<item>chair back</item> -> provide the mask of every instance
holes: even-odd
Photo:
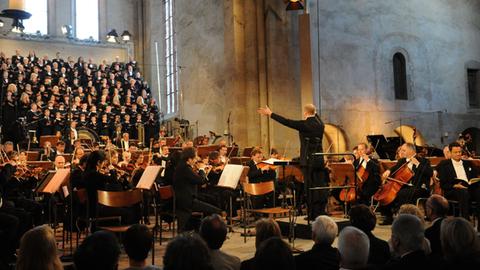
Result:
[[[97,191],[98,199],[98,204],[111,207],[126,207],[134,205],[141,202],[143,198],[141,190],[137,189],[132,190],[124,191],[103,191],[99,190]]]
[[[159,194],[161,200],[168,200],[173,198],[174,196],[174,191],[172,185],[169,185],[165,186],[158,186],[158,190]]]
[[[275,190],[274,182],[272,181],[266,181],[268,182],[254,183],[243,183],[243,188],[245,193],[255,196],[262,195],[272,192]]]

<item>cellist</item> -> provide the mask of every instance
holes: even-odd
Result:
[[[380,185],[381,181],[378,162],[375,160],[370,158],[370,151],[366,143],[360,143],[357,147],[357,155],[360,157],[354,161],[353,164],[357,174],[358,178],[357,183],[361,188],[358,193],[358,202],[368,205],[370,204],[371,198],[378,189]]]
[[[408,203],[415,203],[418,198],[425,197],[429,197],[430,194],[429,189],[430,178],[432,177],[433,173],[430,163],[427,159],[416,156],[416,147],[411,143],[405,143],[401,146],[399,155],[401,156],[396,165],[384,172],[382,176],[384,183],[387,181],[394,181],[395,177],[395,174],[403,165],[413,172],[413,175],[408,183],[412,185],[403,185],[396,195],[395,200],[381,209],[382,214],[385,215],[382,225],[390,225],[393,221],[393,211],[399,209],[401,205]]]

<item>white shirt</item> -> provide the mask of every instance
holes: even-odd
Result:
[[[463,165],[463,161],[462,160],[458,161],[452,160],[451,159],[453,166],[454,167],[457,178],[458,179],[464,180],[464,181],[468,182],[468,178],[466,174],[465,169]]]

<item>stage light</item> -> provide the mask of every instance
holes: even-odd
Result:
[[[304,8],[303,4],[301,0],[289,0],[286,9],[287,11],[296,10],[303,10]]]
[[[118,34],[117,33],[115,29],[113,29],[106,35],[107,41],[108,42],[113,43],[117,43]]]
[[[121,36],[123,41],[127,42],[131,40],[131,35],[126,29],[122,34]]]

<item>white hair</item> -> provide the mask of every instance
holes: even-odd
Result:
[[[398,239],[401,245],[407,250],[411,251],[422,250],[424,243],[424,229],[423,225],[418,217],[410,214],[400,214],[395,220],[392,225],[392,233],[391,237]]]
[[[331,245],[333,242],[338,232],[338,228],[336,223],[329,217],[325,215],[320,215],[322,216],[318,216],[312,224],[313,241],[317,244],[326,244]]]
[[[338,248],[340,255],[340,266],[344,268],[353,269],[361,268],[366,266],[368,261],[370,242],[368,237],[365,233],[358,229],[352,226],[347,226],[340,232],[338,240]]]

